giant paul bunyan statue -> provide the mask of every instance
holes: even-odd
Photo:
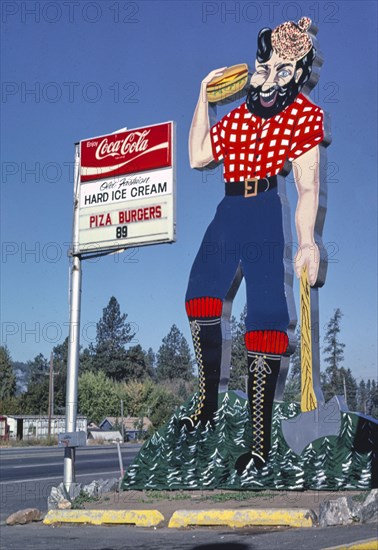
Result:
[[[225,194],[205,234],[191,271],[186,296],[186,310],[189,318],[199,375],[199,396],[196,411],[181,421],[190,431],[200,422],[213,424],[217,408],[222,359],[222,315],[227,301],[241,277],[245,278],[247,305],[245,344],[248,354],[248,396],[253,432],[252,449],[238,458],[235,467],[241,473],[251,462],[259,469],[265,464],[269,453],[273,401],[282,358],[293,351],[289,328],[290,322],[285,281],[284,257],[285,249],[282,206],[278,190],[279,177],[287,174],[292,162],[298,197],[295,220],[299,247],[294,264],[297,277],[306,267],[310,286],[323,284],[324,273],[319,275],[320,253],[315,238],[316,219],[318,214],[320,147],[324,139],[323,111],[300,92],[311,76],[316,53],[310,31],[311,20],[304,16],[298,23],[286,22],[273,29],[265,28],[259,32],[255,66],[244,102],[217,122],[213,121],[216,104],[208,102],[207,93],[214,78],[222,79],[224,69],[213,70],[202,82],[201,91],[191,126],[189,142],[190,161],[193,168],[202,169],[223,161]],[[245,252],[251,242],[259,250],[259,257],[252,262]]]

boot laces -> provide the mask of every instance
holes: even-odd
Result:
[[[272,371],[271,368],[267,362],[265,356],[257,355],[251,364],[250,369],[249,369],[251,373],[256,372],[256,374],[263,373],[267,374],[271,374]]]

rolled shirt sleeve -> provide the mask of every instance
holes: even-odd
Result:
[[[293,161],[294,160],[315,146],[320,144],[324,138],[324,116],[323,112],[319,107],[313,106],[312,108],[305,109],[301,116],[298,119],[294,130],[288,157],[289,161]]]
[[[210,129],[210,134],[212,149],[213,156],[215,161],[220,161],[224,159],[224,145],[223,141],[224,133],[223,124],[223,120],[221,120]]]

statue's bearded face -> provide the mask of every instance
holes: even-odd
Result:
[[[281,58],[274,50],[271,57],[268,61],[260,63],[256,60],[255,69],[256,69],[251,78],[246,100],[247,106],[250,112],[264,119],[270,118],[278,114],[294,101],[300,90],[298,82],[302,73],[302,69],[296,69],[296,62]]]

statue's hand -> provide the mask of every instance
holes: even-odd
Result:
[[[312,244],[307,244],[300,247],[299,248],[294,260],[294,265],[296,274],[298,278],[300,278],[304,266],[308,267],[307,268],[309,283],[311,286],[315,285],[317,278],[319,269],[320,261],[320,254],[319,249],[315,242]]]
[[[223,75],[224,71],[227,67],[221,67],[223,68],[216,69],[210,72],[202,81],[202,88],[205,88],[205,90],[207,86],[215,77],[219,77]]]

